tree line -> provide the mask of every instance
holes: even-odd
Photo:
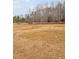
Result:
[[[28,23],[32,23],[36,22],[40,23],[45,22],[63,22],[64,24],[65,20],[65,3],[63,3],[65,2],[61,3],[60,2],[56,5],[51,4],[50,6],[43,6],[45,7],[41,6],[40,7],[38,6],[34,9],[36,10],[34,10],[29,14],[24,17],[18,16],[14,16],[13,18],[13,22],[16,23],[21,23],[19,22],[23,23],[22,22]]]

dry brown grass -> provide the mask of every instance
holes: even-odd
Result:
[[[64,51],[65,53],[64,48],[65,46],[63,45],[65,45],[64,41],[65,43],[64,35],[65,37],[64,30],[64,24],[42,24],[44,25],[40,24],[35,24],[37,25],[29,24],[14,24],[13,27],[13,36],[14,40],[13,38],[14,45],[13,43],[14,52],[13,50],[14,55],[14,59],[64,59]]]

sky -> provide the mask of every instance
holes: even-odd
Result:
[[[56,3],[62,0],[13,0],[13,16],[22,15],[28,14],[30,12],[29,9],[34,9],[36,6],[46,4],[50,4],[52,2]]]

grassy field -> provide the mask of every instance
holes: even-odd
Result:
[[[64,44],[65,46],[65,36],[64,38],[65,35],[64,24],[13,24],[13,48],[14,50],[13,51],[14,59],[64,59],[65,57],[64,58],[65,49],[64,51],[65,47]]]

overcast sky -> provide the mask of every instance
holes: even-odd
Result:
[[[13,0],[13,16],[18,15],[24,15],[30,12],[27,10],[35,8],[37,5],[46,4],[50,4],[52,2],[57,3],[58,1],[62,1],[60,0]]]

